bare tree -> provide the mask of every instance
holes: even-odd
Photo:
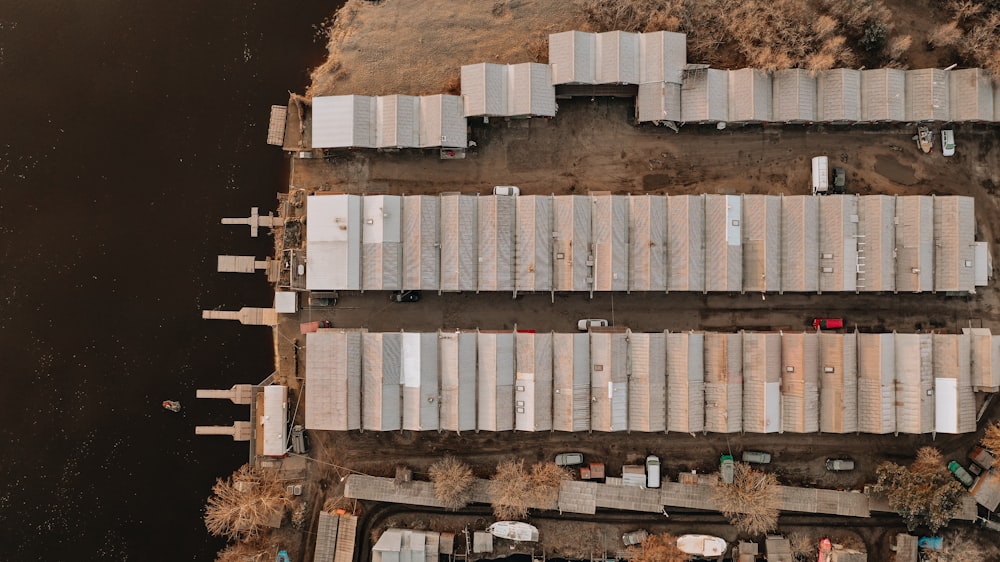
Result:
[[[471,493],[475,477],[470,467],[465,463],[451,456],[447,456],[432,465],[429,471],[431,480],[434,485],[435,496],[442,502],[447,509],[457,510],[467,505],[471,498]]]
[[[958,26],[957,21],[951,21],[934,27],[928,36],[927,41],[932,47],[945,47],[954,45],[960,42],[963,36],[963,32]]]
[[[1000,454],[1000,420],[995,420],[986,427],[984,437],[980,442],[983,447],[995,453]]]
[[[275,546],[259,540],[258,541],[240,542],[229,545],[217,554],[216,562],[268,562],[274,558]]]
[[[677,538],[667,533],[650,536],[639,545],[627,547],[628,557],[632,562],[685,562],[691,559],[690,555],[686,554],[677,547]]]
[[[799,533],[794,533],[788,536],[790,544],[792,556],[797,560],[803,561],[815,556],[818,542],[815,538],[809,534]]]
[[[213,495],[209,497],[204,518],[207,529],[213,535],[225,537],[231,540],[253,540],[260,536],[262,530],[275,520],[279,521],[288,507],[293,503],[276,471],[245,465],[224,481],[219,478],[213,488]]]
[[[557,500],[559,487],[564,480],[572,480],[572,473],[564,467],[560,467],[553,462],[544,462],[533,465],[531,471],[531,479],[532,499],[535,504],[542,505],[551,503]]]
[[[977,537],[965,529],[963,529],[945,538],[941,550],[925,550],[925,555],[930,562],[962,562],[995,559],[998,553],[995,544],[991,550],[980,543]]]
[[[532,487],[522,459],[515,460],[511,459],[502,461],[498,464],[497,469],[490,482],[489,489],[495,516],[500,520],[517,520],[526,518],[532,497]]]
[[[715,488],[715,499],[720,510],[740,532],[750,535],[760,535],[776,529],[778,516],[777,480],[774,475],[753,469],[749,464],[737,462],[734,466],[734,480],[732,484],[725,484],[719,478]]]
[[[903,518],[910,530],[924,524],[934,532],[947,524],[960,508],[962,499],[967,493],[963,486],[954,479],[947,469],[939,451],[931,447],[923,447],[918,452],[916,460],[907,468],[890,462],[883,463],[876,469],[877,481],[873,489],[877,492],[885,494],[891,507]]]

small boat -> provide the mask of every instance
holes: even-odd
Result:
[[[167,410],[174,412],[178,412],[181,410],[181,406],[180,402],[171,400],[166,400],[162,402],[162,407]]]
[[[915,138],[918,146],[924,153],[930,153],[933,147],[934,134],[929,127],[923,126],[918,126],[918,134]]]
[[[723,554],[726,548],[727,544],[725,540],[714,536],[694,534],[689,534],[678,537],[677,542],[677,547],[686,554],[710,557],[719,556]]]
[[[539,533],[537,528],[527,523],[511,521],[500,521],[492,524],[488,527],[487,531],[491,533],[496,537],[515,541],[528,542],[537,542],[539,537]]]

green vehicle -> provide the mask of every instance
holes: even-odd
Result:
[[[734,459],[732,455],[721,455],[720,464],[720,471],[723,482],[727,484],[732,484],[734,480]]]
[[[970,473],[956,461],[951,461],[948,465],[948,470],[953,474],[955,478],[967,488],[971,488],[975,482],[974,479]]]

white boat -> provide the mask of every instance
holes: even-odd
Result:
[[[539,533],[537,528],[527,523],[511,521],[499,521],[490,525],[487,530],[496,537],[514,541],[527,542],[537,542],[539,537]]]
[[[725,540],[714,536],[694,534],[681,535],[677,540],[677,547],[686,554],[702,556],[720,556],[725,552],[727,544]]]

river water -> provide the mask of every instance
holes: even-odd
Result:
[[[284,180],[281,151],[265,144],[270,104],[286,102],[288,90],[304,92],[310,68],[322,61],[325,40],[319,26],[340,4],[334,1],[175,0],[170,2],[110,0],[5,0],[0,3],[0,393],[0,560],[212,560],[223,543],[207,535],[201,518],[214,478],[230,473],[247,459],[247,446],[224,437],[195,437],[194,425],[226,424],[248,417],[248,410],[222,401],[194,401],[196,388],[227,388],[238,382],[258,382],[270,373],[272,348],[269,329],[200,320],[200,309],[271,305],[264,275],[216,274],[216,254],[269,255],[271,238],[250,239],[248,227],[221,227],[221,216],[246,216],[253,205],[269,211]],[[185,409],[178,415],[160,408],[163,399],[180,399]]]

